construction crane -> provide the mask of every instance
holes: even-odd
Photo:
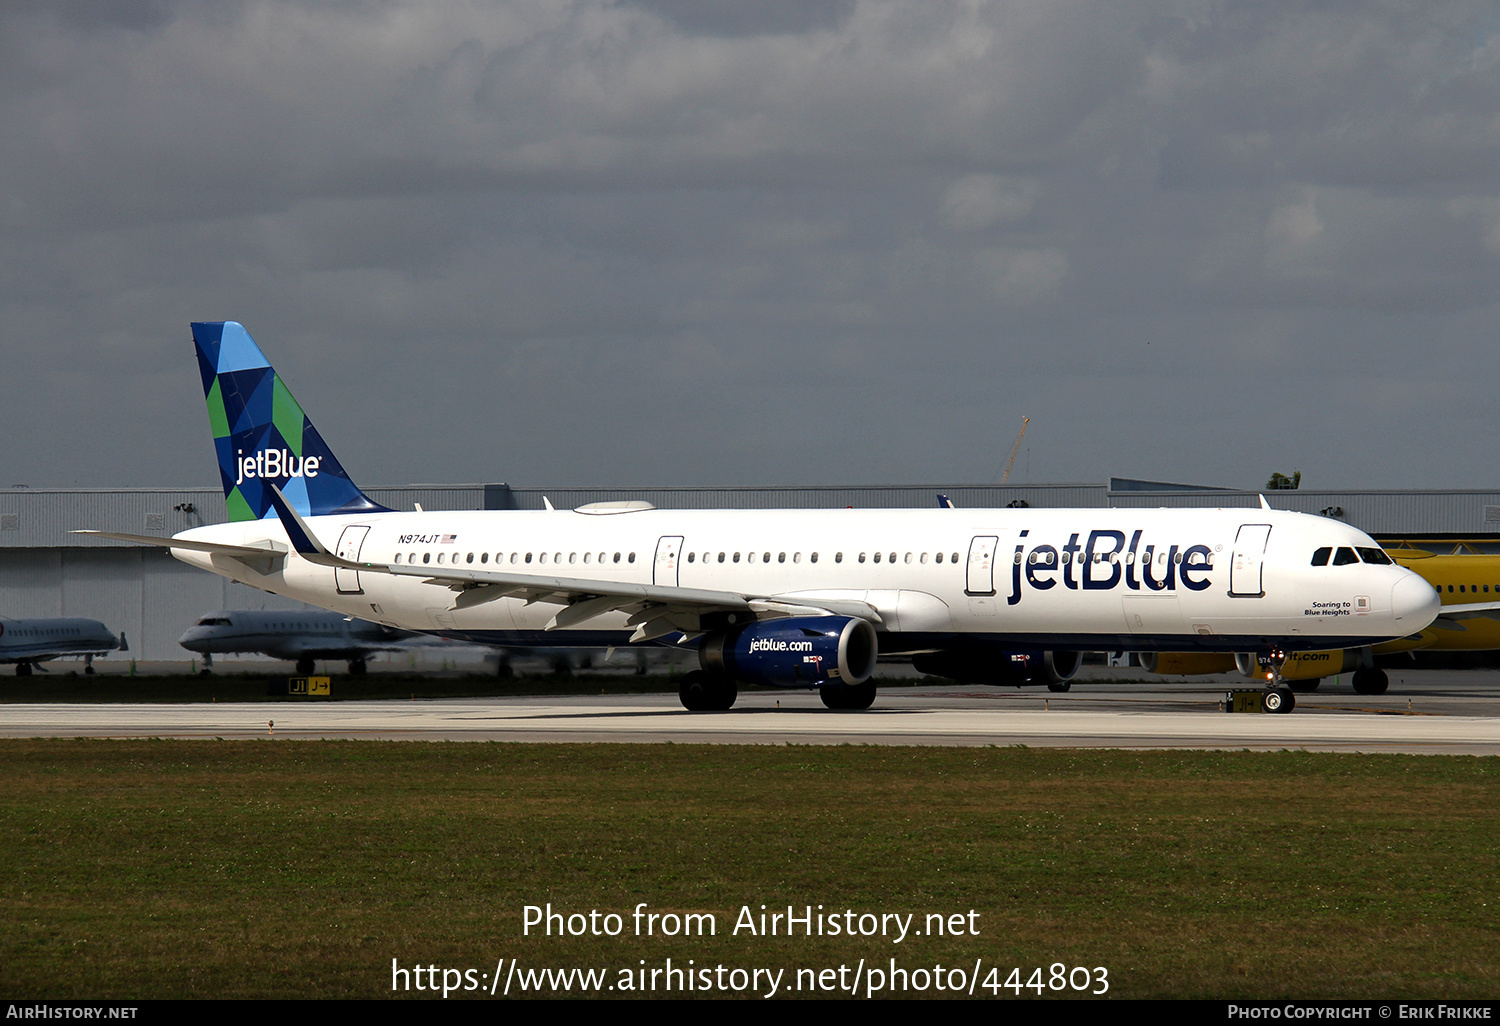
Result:
[[[1030,417],[1025,417],[1022,425],[1011,450],[1003,472],[999,481],[999,485],[1004,485],[1009,477],[1028,426]]]

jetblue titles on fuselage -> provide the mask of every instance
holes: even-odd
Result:
[[[1108,591],[1124,585],[1128,590],[1175,591],[1179,584],[1190,591],[1202,591],[1211,586],[1213,548],[1201,543],[1186,545],[1152,541],[1142,546],[1143,530],[1133,530],[1127,548],[1125,531],[1102,529],[1088,532],[1086,543],[1079,545],[1081,532],[1071,533],[1065,545],[1016,543],[1012,561],[1011,592],[1007,597],[1008,605],[1017,605],[1023,597],[1023,584],[1037,591],[1047,591],[1059,585],[1071,590]],[[1018,536],[1025,540],[1030,532],[1023,529]]]

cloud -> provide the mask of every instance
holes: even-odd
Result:
[[[1482,460],[1460,440],[1500,429],[1481,384],[1500,368],[1491,339],[1500,272],[1500,22],[1489,3],[1386,4],[884,0],[738,4],[714,0],[551,0],[447,4],[168,0],[110,5],[26,2],[0,7],[0,342],[14,388],[0,414],[19,481],[135,484],[212,479],[204,441],[182,423],[202,408],[184,337],[186,320],[229,316],[246,321],[363,481],[504,478],[519,482],[712,483],[950,478],[989,471],[993,455],[968,441],[1030,413],[1033,478],[1101,479],[1112,473],[1256,484],[1268,457],[1318,438],[1340,483],[1465,483]],[[1458,431],[1427,403],[1395,401],[1407,381],[1415,397],[1446,388],[1481,421]],[[1235,374],[1270,385],[1242,404],[1211,401]],[[1330,442],[1329,424],[1365,425]],[[96,440],[127,440],[128,458]]]
[[[970,174],[956,181],[945,190],[940,205],[940,218],[947,227],[959,231],[984,230],[1002,221],[1015,221],[1025,217],[1031,211],[1040,190],[1036,182],[1014,181],[993,174]]]

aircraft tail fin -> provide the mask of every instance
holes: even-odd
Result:
[[[388,511],[367,497],[351,480],[293,396],[240,323],[230,322],[196,322],[191,325],[230,521],[245,521],[277,516],[266,481],[278,486],[293,509],[304,516]]]

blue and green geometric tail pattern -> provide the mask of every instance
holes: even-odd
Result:
[[[368,498],[355,486],[303,411],[242,325],[234,321],[191,324],[230,521],[276,518],[266,480],[272,481],[301,516],[389,511]]]

